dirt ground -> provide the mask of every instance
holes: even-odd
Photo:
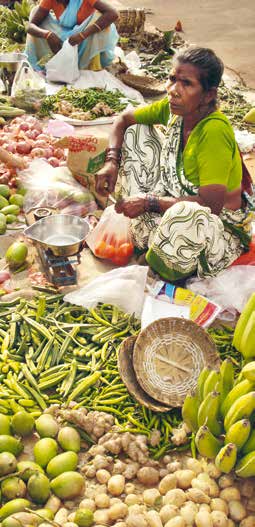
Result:
[[[200,0],[189,2],[185,0],[143,0],[130,0],[126,3],[122,0],[114,0],[114,4],[118,7],[123,6],[133,8],[144,8],[152,13],[146,15],[146,19],[149,23],[162,30],[172,29],[178,20],[181,20],[184,32],[184,39],[192,43],[213,48],[223,59],[225,66],[239,73],[241,78],[247,86],[255,91],[255,75],[254,60],[255,38],[255,13],[253,0]]]

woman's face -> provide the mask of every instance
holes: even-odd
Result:
[[[210,97],[210,92],[205,92],[200,82],[199,69],[192,65],[187,63],[178,63],[171,69],[168,81],[167,81],[166,86],[170,107],[172,113],[183,117],[197,113],[203,106],[208,104],[212,98],[212,94]]]

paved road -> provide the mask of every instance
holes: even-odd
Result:
[[[255,89],[255,9],[254,0],[156,0],[118,0],[126,7],[143,7],[154,12],[150,15],[146,15],[149,22],[160,29],[165,30],[173,28],[179,18],[182,22],[185,39],[192,43],[213,48],[222,58],[226,66],[238,72],[248,87]]]

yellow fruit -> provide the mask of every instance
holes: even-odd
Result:
[[[11,432],[10,427],[10,420],[9,416],[7,416],[3,414],[0,413],[0,434],[9,435],[10,435]]]
[[[250,108],[252,109],[248,111],[245,115],[243,119],[246,123],[253,124],[255,124],[255,108]]]
[[[254,339],[255,331],[255,309],[250,316],[250,317],[245,328],[241,339],[240,350],[240,351],[245,359],[250,359],[255,356],[255,337]]]
[[[221,413],[224,418],[228,412],[229,411],[236,400],[240,399],[240,397],[250,392],[254,389],[255,385],[254,383],[252,383],[246,379],[245,379],[234,386],[227,396],[225,400],[223,402],[221,406]]]
[[[247,379],[252,382],[255,382],[255,361],[251,361],[242,368],[242,375]]]
[[[13,430],[15,434],[25,437],[31,434],[33,430],[34,426],[34,419],[32,415],[25,411],[20,411],[16,413],[15,413],[13,417],[12,416],[11,425]]]
[[[14,242],[7,250],[5,256],[6,261],[12,266],[22,265],[25,261],[28,253],[28,251],[27,247],[24,242]]]
[[[80,527],[90,527],[93,525],[94,521],[94,517],[93,513],[90,509],[84,508],[78,508],[75,513],[74,522]]]
[[[43,470],[40,465],[37,464],[31,461],[22,461],[17,464],[17,469],[20,473],[20,476],[23,481],[28,481],[29,478],[34,474],[38,472],[43,473],[44,473]]]
[[[27,488],[30,496],[34,502],[38,503],[42,503],[42,504],[46,502],[50,494],[50,484],[49,480],[44,474],[36,473],[30,477],[27,484]]]
[[[187,394],[182,407],[182,417],[184,421],[192,432],[196,432],[198,430],[198,426],[197,417],[199,405],[198,400],[196,396],[191,394]]]
[[[253,293],[250,297],[248,301],[243,309],[241,314],[238,320],[235,328],[233,340],[233,344],[238,351],[241,351],[240,348],[242,337],[245,329],[247,325],[249,319],[252,313],[255,309],[255,293]]]
[[[229,443],[222,447],[221,449],[218,453],[215,459],[215,466],[220,470],[225,473],[228,473],[233,469],[236,462],[237,454],[237,448],[235,444],[233,443]]]
[[[68,451],[63,453],[62,453],[51,459],[47,466],[47,474],[52,478],[56,477],[64,472],[70,471],[74,471],[77,467],[78,461],[78,457],[76,453],[72,451]]]
[[[255,451],[255,429],[253,430],[252,430],[248,439],[244,445],[242,449],[242,453],[245,454],[247,454],[253,451]]]
[[[222,442],[216,438],[212,434],[207,426],[204,425],[199,428],[195,438],[195,443],[198,450],[201,456],[207,457],[213,459],[214,459],[222,446]]]
[[[6,479],[2,482],[1,487],[2,494],[7,500],[11,500],[17,498],[23,498],[26,494],[26,486],[22,479],[21,479],[17,477],[11,477]]]
[[[17,439],[9,435],[3,435],[0,435],[0,452],[10,452],[16,456],[20,454],[24,448],[22,443],[20,439]]]
[[[12,453],[8,452],[3,452],[1,453],[0,454],[0,476],[3,476],[11,473],[15,471],[17,465],[17,461],[15,457]]]
[[[43,438],[36,443],[34,447],[34,454],[35,462],[39,464],[42,467],[46,467],[51,459],[57,455],[58,447],[57,442],[52,438]]]
[[[226,416],[224,422],[224,426],[226,432],[232,424],[241,419],[249,418],[251,414],[255,409],[255,391],[254,391],[242,396],[237,400],[234,403],[228,412]]]
[[[205,381],[204,386],[203,395],[203,399],[211,392],[215,390],[216,386],[220,379],[220,375],[218,371],[212,370],[209,374]]]
[[[230,443],[234,443],[239,451],[240,450],[241,450],[243,446],[246,442],[248,439],[250,432],[251,426],[250,421],[246,419],[242,419],[234,423],[228,430],[225,437],[225,444]]]
[[[84,493],[85,487],[85,482],[84,478],[81,474],[72,471],[68,471],[58,476],[51,481],[51,489],[56,496],[61,499],[67,500],[75,498],[79,496]]]
[[[57,435],[59,428],[59,426],[56,420],[49,414],[43,414],[36,420],[35,424],[36,430],[40,436],[42,438],[46,437],[51,438],[49,437],[53,438]]]
[[[241,477],[245,478],[255,476],[255,451],[252,451],[244,456],[237,464],[235,471],[238,476]]]
[[[58,434],[57,438],[59,443],[63,450],[76,452],[77,454],[80,450],[80,436],[78,432],[72,427],[66,426],[61,429]]]
[[[218,415],[219,411],[220,401],[220,392],[213,391],[208,394],[202,402],[199,407],[198,414],[198,426],[203,426],[201,425],[206,424],[211,432],[215,435],[220,435],[221,431],[221,427],[217,420]]]
[[[5,518],[18,512],[22,512],[23,511],[31,506],[31,503],[27,500],[22,498],[19,498],[12,500],[7,503],[0,508],[0,521],[4,520]]]

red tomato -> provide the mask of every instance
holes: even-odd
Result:
[[[104,251],[104,257],[108,259],[112,259],[115,255],[115,249],[113,245],[109,244],[107,244]]]
[[[127,265],[128,261],[128,258],[119,256],[116,254],[112,259],[111,261],[116,265],[119,266],[123,266]]]
[[[95,255],[103,258],[105,257],[104,254],[105,254],[106,244],[104,241],[102,241],[98,243],[95,248]]]
[[[128,258],[132,256],[134,249],[134,248],[132,243],[122,243],[118,248],[117,252],[118,256],[123,257],[124,257]]]

